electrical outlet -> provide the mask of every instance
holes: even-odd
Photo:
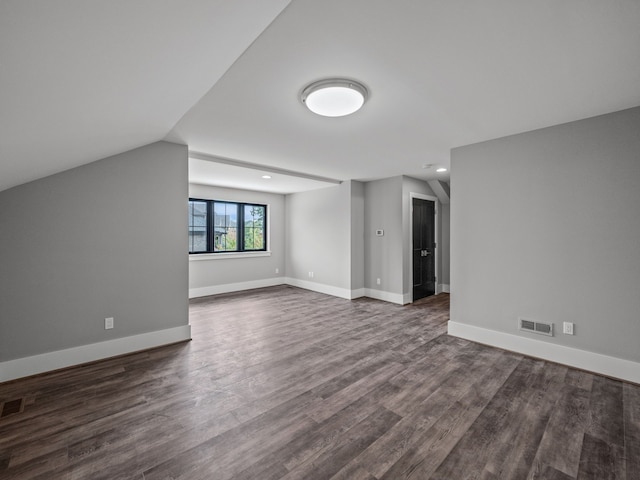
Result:
[[[310,271],[308,275],[309,275],[309,278],[314,278],[314,272]]]
[[[113,329],[114,327],[114,318],[112,317],[108,317],[104,319],[105,325],[104,329]]]
[[[569,335],[574,335],[574,324],[570,322],[563,322],[563,333]]]
[[[376,279],[376,284],[379,285],[381,284],[381,279],[379,278]]]

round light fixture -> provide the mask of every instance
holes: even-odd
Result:
[[[447,170],[446,168],[442,167],[436,169],[436,172],[441,173],[446,172]]]
[[[273,178],[269,175],[262,175],[262,178],[265,179],[270,179]]]
[[[312,112],[322,116],[333,117],[337,117],[349,115],[357,111],[362,107],[368,96],[368,91],[363,85],[353,80],[336,78],[315,81],[303,89],[301,96],[301,100]]]

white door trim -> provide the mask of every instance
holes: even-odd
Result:
[[[409,293],[412,303],[413,301],[413,199],[415,198],[425,200],[433,201],[435,209],[434,220],[434,232],[436,247],[434,250],[435,262],[435,267],[434,265],[436,279],[435,284],[435,294],[440,294],[438,280],[438,268],[439,264],[438,257],[438,253],[440,248],[438,222],[440,211],[440,204],[438,198],[435,196],[427,195],[414,192],[410,192],[409,197],[409,262],[410,284],[410,289]]]

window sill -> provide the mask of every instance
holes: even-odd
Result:
[[[258,252],[233,252],[217,253],[195,254],[189,254],[189,261],[217,260],[235,258],[243,258],[266,257],[271,256],[271,251],[260,251]]]

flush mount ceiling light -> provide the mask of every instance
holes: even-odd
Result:
[[[368,91],[363,85],[353,80],[335,78],[333,79],[326,79],[314,82],[303,89],[301,96],[301,100],[312,112],[322,116],[333,117],[337,117],[349,115],[357,111],[362,107],[368,96]]]
[[[447,170],[446,168],[442,167],[436,169],[436,172],[441,173],[446,172]]]
[[[273,178],[269,175],[262,175],[262,178],[265,179],[270,179]]]

